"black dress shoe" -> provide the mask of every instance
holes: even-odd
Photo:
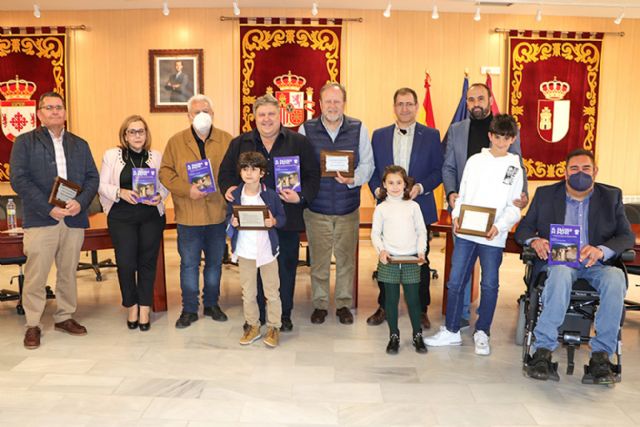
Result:
[[[311,316],[311,322],[315,324],[323,324],[328,313],[328,311],[323,309],[314,309]]]
[[[354,320],[351,312],[348,307],[343,307],[336,310],[336,315],[338,316],[340,324],[352,324]]]
[[[198,320],[198,316],[197,313],[194,313],[182,312],[179,318],[176,322],[175,327],[179,329],[187,328],[188,327],[194,322]]]
[[[140,331],[148,331],[150,328],[150,322],[146,322],[148,323],[139,323],[139,327]]]
[[[132,322],[127,320],[127,323],[128,329],[133,330],[138,328],[139,324],[138,320]]]
[[[205,307],[204,310],[203,314],[206,316],[210,316],[213,320],[223,322],[223,321],[227,321],[228,319],[227,315],[223,312],[219,306],[220,305],[216,305],[209,307]]]
[[[386,353],[389,354],[394,355],[398,353],[399,349],[399,335],[397,334],[391,334],[389,342],[386,348]]]
[[[612,384],[615,382],[610,360],[606,352],[593,352],[589,362],[589,373],[593,376],[594,384]]]
[[[293,325],[291,319],[287,317],[285,317],[281,319],[281,326],[280,331],[287,332],[291,331],[293,329]]]
[[[366,321],[368,325],[375,326],[382,324],[386,319],[386,315],[385,310],[380,307],[375,311],[375,313],[369,317]]]
[[[422,332],[419,332],[414,335],[413,340],[413,344],[417,353],[423,354],[428,352],[426,351],[428,351],[423,339]]]
[[[552,352],[548,349],[542,348],[538,348],[534,354],[527,363],[525,374],[531,378],[544,381],[551,379],[557,380],[557,364],[552,362]]]

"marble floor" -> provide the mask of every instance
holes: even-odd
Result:
[[[405,307],[401,307],[401,351],[396,357],[384,354],[388,333],[387,326],[369,327],[364,320],[375,309],[376,287],[370,277],[375,266],[374,253],[368,241],[361,241],[359,305],[354,325],[340,325],[332,314],[324,325],[312,325],[308,320],[311,311],[308,267],[299,268],[293,332],[281,334],[281,346],[270,350],[259,341],[244,349],[238,343],[243,324],[237,268],[224,266],[221,305],[231,319],[223,324],[204,317],[187,329],[177,330],[173,325],[180,312],[179,264],[174,233],[167,232],[166,241],[169,312],[153,314],[150,332],[128,331],[114,269],[106,269],[104,282],[96,282],[91,272],[79,272],[79,305],[77,317],[90,331],[86,337],[74,337],[54,331],[51,317],[56,302],[48,301],[41,348],[27,351],[22,347],[23,319],[15,313],[15,302],[0,303],[0,426],[327,426],[591,426],[640,425],[640,313],[628,313],[623,336],[625,354],[623,382],[612,388],[581,385],[579,371],[573,376],[564,376],[565,356],[560,352],[556,355],[562,370],[560,382],[537,383],[521,376],[520,349],[513,342],[516,317],[516,300],[522,289],[522,266],[515,255],[506,255],[501,271],[501,291],[492,333],[492,355],[486,358],[474,355],[470,330],[464,333],[461,347],[431,349],[427,355],[417,355],[410,345],[410,328]],[[435,329],[443,322],[439,310],[442,294],[443,238],[433,240],[432,265],[440,271],[440,278],[432,281],[433,304],[430,313]],[[17,270],[13,267],[0,268],[0,287],[8,287],[8,277]],[[633,277],[629,296],[640,301],[640,277]],[[583,347],[576,357],[579,366],[587,360],[588,350]],[[106,250],[99,257],[111,255]]]

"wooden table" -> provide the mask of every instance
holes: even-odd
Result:
[[[445,314],[446,310],[447,292],[447,285],[451,268],[451,260],[453,252],[453,238],[451,230],[451,221],[448,211],[442,211],[438,222],[431,225],[431,230],[446,234],[445,247],[445,265],[443,283],[442,313]],[[635,254],[635,259],[624,264],[634,267],[640,268],[640,224],[630,224],[636,236],[634,248]],[[514,234],[515,227],[509,232],[504,252],[511,253],[522,253],[522,247],[515,241]],[[479,290],[478,282],[477,265],[472,274],[472,292],[471,301],[476,301]]]
[[[99,213],[89,216],[90,228],[85,230],[85,237],[81,251],[89,251],[107,249],[113,249],[113,245],[108,231],[106,217],[105,213]],[[154,283],[154,298],[152,307],[154,311],[167,311],[166,275],[165,271],[164,248],[164,243],[161,239],[156,272],[156,277]],[[6,258],[19,256],[23,256],[22,234],[16,235],[10,235],[6,233],[0,233],[0,258]],[[175,229],[176,227],[174,214],[172,208],[167,211],[167,224],[165,229]]]

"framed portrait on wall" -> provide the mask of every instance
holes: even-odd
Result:
[[[174,49],[172,50],[149,50],[150,112],[187,112],[187,100],[194,95],[204,91],[203,76],[203,49]]]

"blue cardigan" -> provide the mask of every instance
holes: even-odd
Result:
[[[282,228],[286,223],[286,217],[283,205],[278,195],[273,189],[269,188],[264,184],[261,184],[261,189],[260,196],[272,214],[276,221],[276,226],[268,229],[268,233],[272,249],[272,254],[277,257],[279,250],[279,239],[275,228]],[[239,231],[231,225],[231,221],[233,214],[233,205],[241,205],[241,196],[244,183],[242,183],[231,193],[234,197],[234,201],[227,204],[227,234],[231,240],[232,253],[235,253]]]

